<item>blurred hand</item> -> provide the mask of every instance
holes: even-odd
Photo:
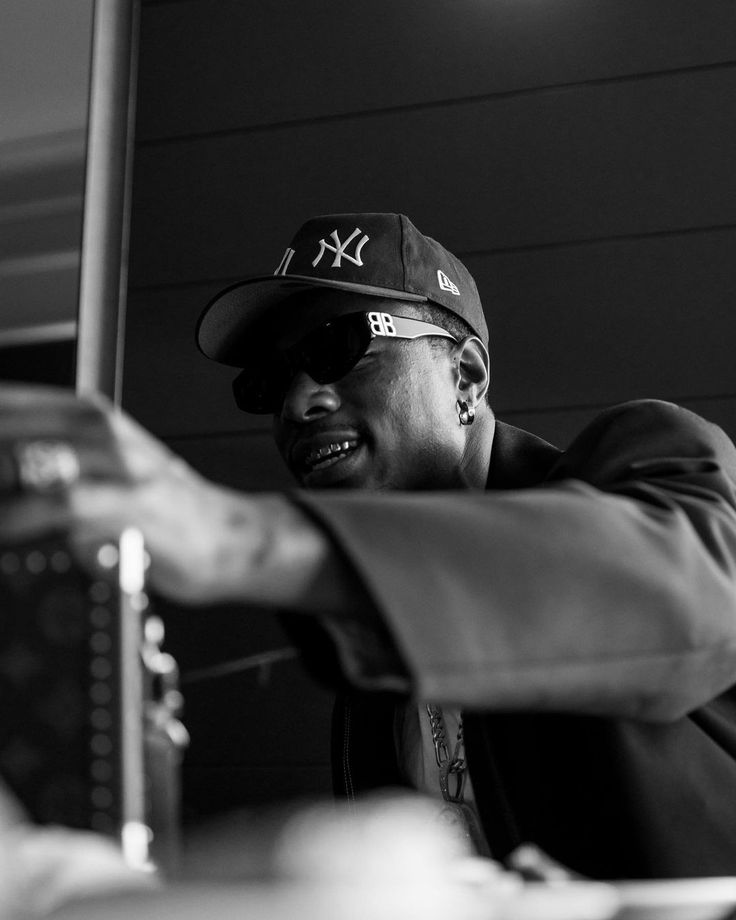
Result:
[[[91,832],[55,827],[43,827],[32,824],[16,801],[0,782],[0,917],[7,920],[43,917],[63,904],[94,895],[108,895],[156,890],[159,886],[158,878],[152,873],[136,871],[125,865],[120,848],[111,840]]]
[[[94,569],[97,550],[103,542],[116,541],[123,529],[133,525],[142,531],[152,562],[149,576],[151,586],[174,600],[189,603],[243,602],[300,608],[300,599],[309,595],[332,552],[325,538],[298,509],[281,496],[246,496],[207,481],[130,418],[101,398],[78,398],[70,392],[45,388],[0,386],[0,452],[17,458],[18,445],[57,444],[70,445],[78,461],[78,473],[56,487],[25,485],[20,492],[5,490],[0,521],[0,542],[29,539],[56,527],[67,530],[81,563]]]
[[[29,825],[15,832],[15,851],[9,865],[16,869],[14,882],[15,894],[25,910],[20,916],[43,917],[64,904],[95,896],[110,896],[125,893],[153,891],[161,887],[156,875],[132,869],[124,862],[120,849],[113,841],[91,832],[72,830],[59,827],[35,827]]]

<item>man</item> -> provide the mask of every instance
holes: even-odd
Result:
[[[457,260],[400,215],[354,214],[314,218],[295,235],[273,276],[250,279],[223,292],[204,310],[197,339],[206,356],[242,368],[234,386],[241,409],[273,415],[274,437],[301,489],[290,496],[244,496],[205,482],[122,415],[110,415],[124,473],[86,473],[81,441],[81,476],[68,485],[62,517],[71,522],[82,555],[129,522],[142,527],[151,552],[153,587],[187,602],[252,602],[303,614],[291,623],[313,667],[343,686],[338,712],[337,781],[348,794],[383,783],[428,782],[422,744],[428,734],[443,772],[443,793],[458,800],[466,749],[476,809],[492,854],[500,859],[527,840],[578,872],[600,878],[731,874],[736,854],[736,610],[736,452],[722,431],[683,409],[653,400],[631,403],[605,411],[564,450],[496,421],[488,399],[487,329],[473,279]],[[464,711],[463,732],[446,724],[454,707]],[[76,403],[63,410],[72,415],[89,409]]]

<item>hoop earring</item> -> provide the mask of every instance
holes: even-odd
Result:
[[[457,407],[460,426],[468,426],[473,424],[475,416],[475,411],[473,407],[468,405],[466,401],[457,400]]]

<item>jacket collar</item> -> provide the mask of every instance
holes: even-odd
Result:
[[[508,489],[529,487],[544,481],[562,451],[535,435],[497,420],[492,448],[487,485],[487,489]]]

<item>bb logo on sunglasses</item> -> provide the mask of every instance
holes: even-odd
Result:
[[[371,332],[375,335],[380,336],[395,336],[397,335],[392,316],[386,313],[376,312],[368,312],[368,321]]]

